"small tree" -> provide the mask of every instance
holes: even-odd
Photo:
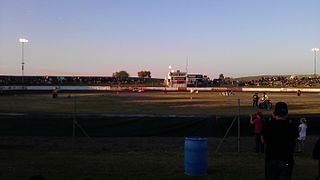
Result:
[[[224,76],[225,75],[221,73],[220,75],[219,73],[219,79],[223,80],[224,78],[225,80]]]
[[[128,72],[124,71],[121,71],[113,73],[113,75],[112,76],[117,79],[120,80],[124,80],[128,79],[129,75]]]
[[[151,72],[149,71],[139,71],[138,73],[138,77],[141,78],[151,78]]]

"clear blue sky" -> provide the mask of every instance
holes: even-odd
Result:
[[[189,56],[189,72],[203,73],[214,79],[221,73],[232,77],[267,74],[313,74],[313,55],[311,48],[320,46],[320,0],[271,0],[265,1],[251,0],[105,0],[0,0],[0,74],[21,75],[21,45],[18,41],[18,37],[24,37],[30,40],[25,49],[25,75],[106,75],[110,76],[114,71],[127,70],[131,76],[137,76],[137,71],[144,70],[150,70],[153,77],[164,77],[170,64],[175,69],[185,70],[186,56]],[[320,53],[318,53],[318,68],[320,73]]]

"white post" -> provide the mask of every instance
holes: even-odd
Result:
[[[314,53],[314,76],[318,75],[317,74],[317,66],[316,59],[317,53],[319,50],[319,48],[313,48],[312,50]]]
[[[25,65],[24,60],[24,43],[27,43],[28,41],[28,40],[24,38],[20,38],[19,41],[20,43],[21,41],[22,48],[22,52],[21,50],[22,56],[21,54],[22,62],[21,61],[22,68],[21,66],[22,70],[22,84],[24,84],[24,63]]]

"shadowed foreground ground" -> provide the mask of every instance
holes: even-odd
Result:
[[[264,155],[253,153],[253,137],[241,137],[241,153],[236,153],[237,147],[237,139],[232,137],[226,139],[218,153],[215,152],[217,146],[221,139],[215,138],[209,138],[208,142],[209,148],[209,165],[208,176],[198,178],[188,177],[183,174],[183,149],[184,138],[161,138],[157,137],[137,138],[96,138],[92,139],[84,138],[77,138],[74,145],[74,152],[72,152],[72,142],[71,138],[64,138],[22,137],[0,137],[0,179],[11,180],[22,180],[26,179],[32,175],[39,174],[46,176],[47,180],[79,180],[126,179],[233,179],[258,180],[263,178]],[[306,153],[296,154],[296,162],[294,170],[294,179],[308,179],[313,180],[317,172],[317,162],[311,159],[311,154],[310,152],[317,137],[309,137],[307,142]]]

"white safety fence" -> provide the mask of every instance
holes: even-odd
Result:
[[[0,90],[8,91],[13,90],[21,90],[44,91],[50,91],[56,88],[59,90],[68,91],[119,91],[135,89],[150,91],[179,91],[179,89],[177,88],[159,87],[126,87],[106,86],[0,86]],[[242,88],[236,87],[237,88],[231,87],[193,87],[191,88],[187,88],[183,91],[195,92],[206,91],[210,92],[211,91],[220,92],[227,91],[231,91],[254,92],[297,92],[299,89],[301,92],[305,92],[320,93],[320,88],[245,88],[247,87]]]

